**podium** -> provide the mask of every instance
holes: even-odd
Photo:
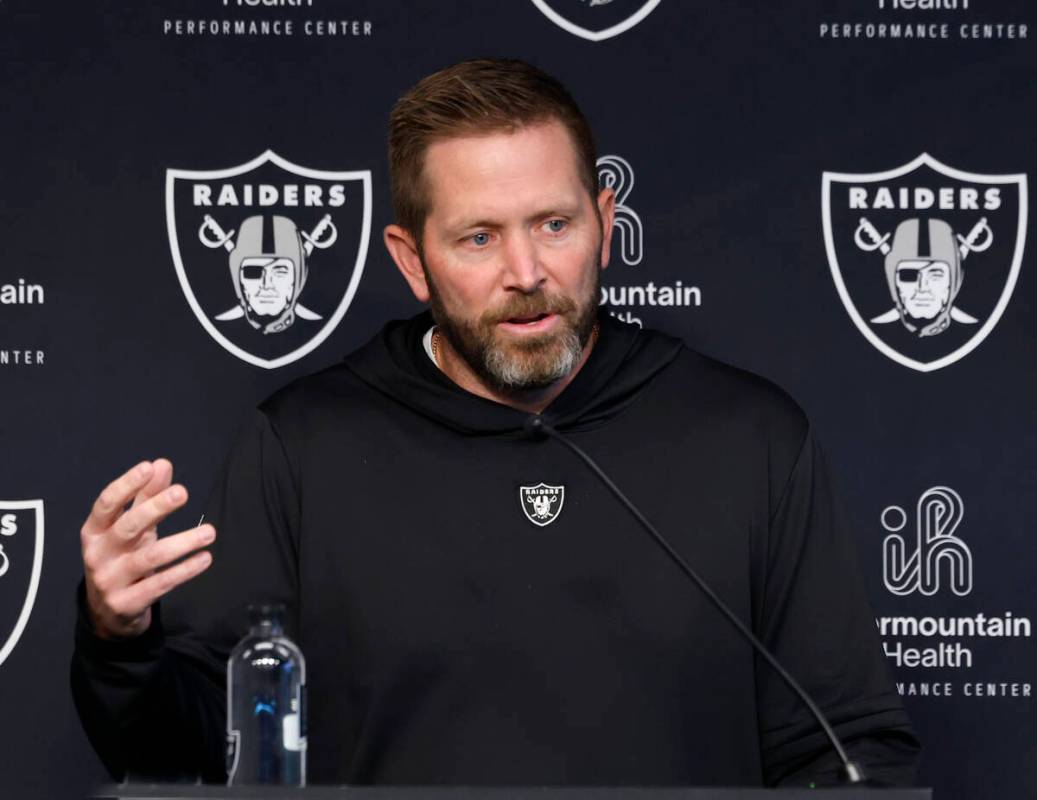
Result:
[[[273,787],[229,787],[210,785],[126,785],[105,787],[91,796],[92,800],[195,800],[202,798],[221,800],[808,800],[932,800],[932,790],[928,788],[870,788],[846,787],[820,788],[688,787],[470,787],[316,786],[301,788]]]

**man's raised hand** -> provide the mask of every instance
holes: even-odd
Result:
[[[214,527],[206,524],[159,539],[156,526],[171,513],[185,504],[188,496],[185,486],[171,485],[172,465],[168,460],[159,459],[153,462],[142,462],[112,482],[101,492],[81,530],[81,540],[88,610],[96,633],[103,638],[136,636],[147,630],[151,623],[151,605],[166,593],[205,570],[213,560],[209,551],[193,552],[212,543],[215,537]]]

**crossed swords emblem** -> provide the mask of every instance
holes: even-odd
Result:
[[[314,249],[327,249],[337,241],[338,231],[329,214],[325,214],[310,233],[300,232],[306,257],[310,256]],[[211,215],[206,214],[198,231],[199,238],[203,245],[212,249],[225,248],[229,253],[235,249],[234,239],[235,229],[225,232]],[[243,318],[245,311],[239,304],[215,317],[217,321],[229,321]],[[310,321],[323,319],[320,315],[297,302],[294,309],[300,318]]]
[[[954,234],[959,242],[958,251],[963,262],[971,252],[982,252],[988,249],[993,241],[993,234],[986,217],[982,217],[964,237],[959,234]],[[881,234],[867,218],[861,216],[859,224],[854,234],[854,241],[860,249],[866,252],[879,251],[883,256],[888,255],[892,248],[888,241],[892,234],[888,233]],[[976,324],[978,319],[952,305],[949,315],[953,321],[966,324]],[[894,322],[900,319],[900,311],[896,307],[869,320],[874,324],[884,324]]]

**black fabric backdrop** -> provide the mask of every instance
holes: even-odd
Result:
[[[384,150],[387,114],[397,95],[433,69],[475,54],[517,56],[538,64],[567,83],[592,121],[610,176],[626,171],[626,253],[617,242],[606,280],[614,312],[683,336],[693,347],[776,380],[806,407],[835,464],[858,531],[861,556],[897,681],[925,746],[923,778],[943,798],[1037,796],[1037,747],[1031,690],[1037,660],[1029,628],[1034,606],[1032,512],[1037,500],[1034,285],[1028,258],[1027,176],[1036,171],[1034,5],[1024,0],[805,0],[801,2],[577,0],[475,2],[158,0],[151,3],[5,0],[0,4],[2,260],[0,274],[0,781],[5,796],[71,796],[105,777],[74,716],[67,680],[80,526],[93,497],[108,480],[143,457],[169,456],[194,498],[164,529],[193,525],[229,441],[251,405],[282,384],[337,360],[389,319],[417,309],[379,241],[391,214]],[[221,170],[248,163],[267,151],[310,171],[370,173],[371,200],[351,178],[342,208],[274,208],[310,231],[326,210],[339,227],[340,241],[312,253],[305,301],[324,321],[297,320],[281,341],[212,317],[236,304],[224,250],[202,246],[195,233],[207,212],[228,232],[260,208],[191,206],[191,191],[175,191],[175,209],[167,210],[167,170]],[[954,317],[946,331],[920,340],[899,323],[870,321],[893,307],[881,249],[865,252],[854,241],[862,215],[884,236],[911,218],[943,218],[963,240],[965,277],[954,305],[977,321]],[[326,334],[308,354],[269,369],[223,346],[196,317],[177,271],[178,260],[208,322],[245,352],[268,360]],[[294,178],[268,164],[251,182],[334,184],[320,173]],[[690,305],[650,305],[648,285],[677,287]],[[364,267],[344,317],[327,325],[357,265]],[[596,41],[574,26],[600,32],[645,10],[637,24]],[[903,536],[906,558],[882,560],[887,536]],[[917,208],[915,187],[934,189],[934,207]],[[867,208],[851,207],[849,185],[866,189]],[[898,207],[904,186],[910,208],[882,207],[879,185]],[[977,190],[981,205],[962,208],[962,187]],[[897,174],[874,177],[912,163],[925,152],[933,159]],[[983,219],[994,239],[967,236]],[[1016,621],[999,629],[976,617],[1007,618]],[[983,191],[993,186],[999,202],[984,208]],[[826,210],[824,173],[833,174]],[[177,219],[174,247],[166,212]],[[249,183],[242,175],[209,183]]]

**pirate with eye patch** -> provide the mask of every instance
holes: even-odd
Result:
[[[309,321],[320,320],[321,316],[297,302],[308,277],[307,258],[315,248],[323,249],[331,246],[337,237],[337,231],[329,216],[325,214],[311,234],[302,233],[292,220],[283,216],[250,216],[242,222],[235,241],[233,231],[226,234],[212,216],[206,215],[199,232],[201,242],[211,248],[223,247],[228,250],[230,275],[239,304],[215,317],[219,321],[230,321],[244,317],[253,328],[266,334],[284,331],[293,324],[297,316]]]
[[[861,218],[855,237],[856,244],[864,251],[879,250],[884,257],[885,276],[895,307],[871,320],[872,324],[884,324],[900,320],[905,327],[920,338],[936,335],[946,330],[952,321],[964,324],[976,324],[978,320],[954,305],[964,279],[963,261],[969,253],[985,251],[992,243],[993,235],[986,218],[982,218],[966,236],[956,236],[948,223],[939,219],[908,219],[898,225],[889,244],[889,234],[882,236],[866,218]]]

